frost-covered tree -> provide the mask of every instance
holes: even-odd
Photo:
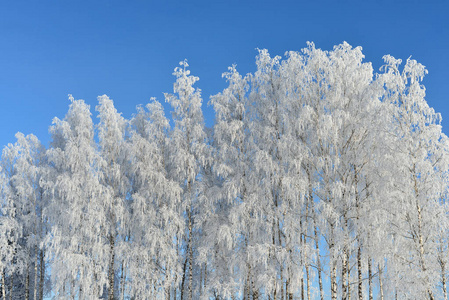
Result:
[[[109,244],[108,287],[108,299],[113,300],[116,294],[114,290],[116,283],[115,279],[116,275],[116,270],[115,263],[117,259],[115,255],[122,251],[118,261],[123,261],[123,247],[129,231],[127,227],[129,206],[128,200],[130,189],[128,174],[130,169],[129,150],[128,144],[125,139],[127,122],[115,108],[112,100],[105,95],[98,97],[99,103],[96,108],[99,120],[98,129],[99,160],[100,182],[103,187],[102,199],[98,199],[98,203],[105,215],[106,219],[102,225],[106,231]]]
[[[169,160],[169,176],[181,186],[182,190],[180,210],[185,214],[186,223],[185,228],[180,228],[180,234],[177,240],[181,247],[180,251],[184,253],[182,277],[180,291],[181,299],[184,299],[185,285],[187,281],[187,299],[192,300],[194,293],[194,270],[196,263],[194,255],[195,235],[198,231],[196,220],[196,216],[201,210],[204,193],[204,178],[201,178],[201,170],[207,165],[209,156],[208,151],[207,138],[204,126],[203,114],[201,108],[202,102],[201,91],[193,87],[198,78],[189,74],[187,61],[182,61],[172,74],[176,76],[176,81],[174,85],[174,94],[165,94],[165,99],[173,108],[172,116],[175,128],[169,134],[169,145],[170,149]]]
[[[24,136],[22,133],[16,133],[17,142],[14,144],[9,144],[3,151],[2,163],[5,174],[4,198],[7,202],[3,207],[7,213],[19,227],[14,235],[19,239],[15,242],[11,241],[6,243],[15,247],[13,262],[17,271],[16,273],[11,273],[11,290],[12,292],[14,279],[22,288],[16,291],[16,296],[22,297],[26,299],[33,297],[37,299],[39,286],[43,284],[38,275],[39,264],[42,264],[39,258],[42,254],[43,242],[45,227],[42,212],[45,204],[42,190],[39,183],[42,174],[41,169],[44,159],[44,149],[37,138],[33,135]],[[11,228],[5,228],[5,234],[11,234]],[[9,223],[5,218],[5,225]],[[17,278],[17,274],[24,275]]]
[[[168,148],[167,132],[169,127],[169,121],[164,115],[161,104],[154,99],[144,108],[138,106],[138,111],[131,121],[130,137],[132,198],[131,211],[131,220],[129,224],[129,236],[130,242],[127,251],[124,268],[131,279],[130,295],[139,299],[149,296],[171,299],[176,294],[176,290],[182,276],[181,271],[180,256],[177,246],[177,240],[180,228],[184,228],[184,221],[179,209],[181,190],[179,184],[168,178],[167,170]]]
[[[21,236],[21,228],[20,224],[16,218],[16,211],[13,200],[14,196],[12,189],[9,182],[11,172],[14,172],[14,168],[6,162],[7,156],[4,151],[2,156],[1,183],[1,197],[2,203],[0,219],[0,235],[1,249],[0,253],[1,265],[1,277],[2,299],[6,299],[8,293],[11,300],[14,290],[14,281],[13,283],[14,275],[18,272],[17,253],[19,249],[19,240]],[[10,284],[7,283],[7,278],[9,278]]]
[[[49,236],[49,251],[51,262],[52,290],[56,298],[89,299],[100,297],[103,293],[103,288],[108,285],[108,272],[111,259],[110,242],[109,211],[105,211],[104,202],[110,196],[109,192],[101,183],[100,163],[101,159],[94,140],[94,129],[89,106],[82,100],[75,100],[70,96],[70,104],[68,113],[63,120],[55,118],[51,127],[52,141],[51,147],[47,152],[47,159],[52,169],[43,182],[43,186],[52,197],[46,213],[52,226],[51,232]]]
[[[232,66],[227,73],[222,74],[230,85],[221,93],[212,97],[210,102],[214,107],[216,114],[216,122],[214,126],[213,141],[214,152],[213,167],[214,174],[217,178],[217,186],[214,192],[215,197],[214,205],[210,209],[208,219],[204,226],[207,230],[204,234],[201,250],[201,259],[207,261],[208,269],[215,270],[207,276],[208,288],[217,295],[228,298],[240,293],[244,295],[252,294],[251,288],[253,279],[249,258],[246,254],[249,236],[248,220],[245,216],[248,212],[246,204],[249,200],[249,180],[250,170],[248,164],[250,160],[250,152],[247,133],[248,119],[246,112],[248,101],[247,93],[248,89],[248,79],[241,76],[236,70],[236,66]]]
[[[402,176],[395,176],[391,174],[390,188],[393,198],[390,207],[392,214],[390,218],[392,239],[395,246],[390,256],[388,268],[394,275],[393,280],[396,291],[400,295],[412,294],[422,299],[433,299],[440,298],[437,286],[441,274],[439,270],[438,255],[442,240],[447,238],[447,211],[444,199],[447,197],[448,145],[447,137],[442,133],[440,124],[441,118],[425,101],[425,89],[420,82],[427,72],[423,66],[414,60],[408,59],[402,72],[398,70],[401,61],[389,56],[385,56],[385,71],[380,78],[385,88],[385,102],[389,109],[391,146],[394,152],[394,158],[389,170]]]

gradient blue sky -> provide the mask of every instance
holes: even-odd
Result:
[[[283,55],[286,51],[303,49],[308,41],[314,41],[317,47],[328,50],[345,40],[353,46],[362,46],[367,60],[372,62],[376,70],[381,66],[383,55],[390,54],[405,61],[410,56],[425,65],[430,72],[423,82],[427,88],[427,100],[443,117],[443,130],[449,134],[449,1],[396,1],[392,0],[364,1],[233,1],[126,1],[104,0],[78,1],[58,0],[42,1],[0,1],[0,147],[15,140],[14,136],[17,131],[36,134],[46,145],[49,141],[48,127],[55,116],[63,118],[69,106],[68,94],[88,102],[95,117],[96,96],[106,94],[113,99],[118,110],[128,119],[135,111],[136,105],[147,103],[151,96],[163,101],[163,92],[172,92],[174,78],[171,73],[181,60],[188,58],[192,74],[201,77],[196,86],[202,89],[205,105],[211,96],[227,86],[221,75],[234,62],[242,74],[255,71],[256,48],[267,48],[272,55]],[[204,105],[206,125],[211,126],[214,121],[212,108]]]

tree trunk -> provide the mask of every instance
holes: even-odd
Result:
[[[115,242],[115,238],[111,233],[109,237],[110,247],[110,256],[108,280],[109,284],[109,290],[108,299],[110,300],[114,300],[114,295],[115,275],[114,265],[115,257],[115,248],[114,250]]]
[[[318,272],[318,277],[320,296],[320,300],[324,300],[324,292],[322,278],[321,264],[319,246],[318,228],[316,222],[317,217],[316,214],[315,207],[314,209],[313,193],[312,178],[310,173],[309,166],[307,170],[308,182],[308,192],[310,205],[312,212],[313,222],[314,232],[314,236],[316,252],[316,256]]]
[[[45,271],[44,253],[44,249],[41,249],[40,254],[40,273],[39,292],[39,300],[43,300],[44,290]]]
[[[427,268],[425,262],[424,256],[425,254],[424,247],[422,223],[422,212],[421,207],[418,201],[419,193],[417,179],[417,177],[415,169],[415,165],[414,164],[413,169],[414,187],[416,203],[416,206],[418,218],[418,234],[419,254],[421,267],[423,274],[424,272],[425,283],[427,286],[427,293],[429,297],[430,300],[434,299],[432,291],[430,288],[430,284],[429,279],[427,275]]]
[[[331,275],[330,273],[331,281],[331,298],[332,300],[336,300],[337,298],[337,288],[338,290],[337,283],[337,264],[335,256],[333,252],[334,252],[334,240],[333,242],[334,236],[333,237],[334,230],[334,226],[331,222],[330,227],[330,235],[329,240],[330,238],[329,251],[330,257]]]
[[[321,264],[319,247],[319,243],[318,232],[316,224],[316,219],[315,221],[316,215],[314,218],[314,234],[315,242],[316,254],[318,273],[319,288],[320,294],[320,300],[324,300],[324,292],[322,278]]]
[[[6,299],[6,281],[5,279],[6,275],[4,269],[2,272],[2,278],[1,282],[2,286],[2,299]]]
[[[300,235],[300,242],[301,254],[301,258],[300,265],[301,263],[301,268],[304,269],[304,248],[305,250],[304,243],[303,224],[302,220],[302,216],[301,216],[299,221],[301,222],[299,223],[301,232]],[[301,300],[304,300],[304,272],[302,278],[301,276],[300,285],[300,290]]]
[[[251,268],[249,264],[247,264],[247,275],[245,287],[246,292],[245,294],[246,300],[250,300],[250,272]]]
[[[207,264],[205,264],[204,269],[204,284],[203,289],[206,293],[207,291]]]
[[[342,297],[341,299],[343,300],[347,300],[347,294],[348,292],[346,283],[347,269],[347,251],[348,250],[344,249],[342,259],[342,264],[341,279]]]
[[[187,262],[188,258],[187,255],[186,255],[183,266],[183,276],[181,282],[181,291],[180,296],[181,300],[185,299],[184,298],[185,279],[186,279]]]
[[[124,299],[125,291],[125,274],[124,276],[125,270],[124,261],[122,261],[121,268],[121,276],[120,281],[121,289],[120,287],[121,298],[119,299],[124,300],[125,298]]]
[[[306,271],[306,284],[307,296],[307,300],[310,300],[311,299],[310,282],[309,278],[310,276],[309,266],[306,265],[305,267]]]
[[[378,266],[379,285],[379,288],[380,300],[384,300],[384,295],[382,279],[382,270],[380,266],[380,263]]]
[[[350,267],[350,262],[349,251],[347,251],[346,261],[347,279],[347,300],[350,300],[351,298],[351,294],[350,277],[350,272],[351,274]]]
[[[357,254],[357,258],[358,284],[358,298],[359,300],[363,300],[363,289],[362,270],[362,263],[361,250],[360,241],[359,244]]]
[[[373,300],[373,292],[372,269],[372,259],[370,258],[368,258],[368,271],[369,289],[369,300]]]
[[[166,300],[171,300],[171,296],[170,291],[171,290],[169,285],[168,287],[167,285],[166,292]]]
[[[35,253],[35,257],[34,272],[34,284],[33,299],[36,300],[37,300],[38,290],[38,270],[39,254],[39,250],[36,244],[34,248]]]
[[[335,259],[331,258],[331,263],[332,267],[331,272],[331,298],[332,300],[336,300],[337,298],[337,268],[336,264]]]
[[[447,289],[446,276],[444,266],[442,269],[442,275],[441,273],[442,281],[442,286],[444,298],[444,300],[447,300]]]
[[[192,217],[191,212],[191,208],[189,208],[188,217],[188,222],[189,238],[188,242],[189,246],[189,293],[189,300],[193,300],[193,244],[192,246],[193,241],[192,237],[193,231]]]
[[[14,285],[13,280],[14,282],[13,278],[14,280],[14,273],[12,273],[10,277],[10,290],[9,292],[10,300],[14,299],[13,298],[13,289]]]
[[[256,290],[253,278],[251,275],[250,279],[251,277],[251,286],[252,296],[252,300],[258,300],[259,295],[258,290]]]
[[[29,286],[30,278],[29,265],[27,265],[26,270],[25,287],[25,300],[29,300],[30,291]]]

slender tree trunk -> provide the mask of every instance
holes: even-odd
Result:
[[[358,298],[359,300],[363,300],[363,288],[362,269],[362,263],[361,250],[360,241],[359,244],[357,254],[357,262],[358,280]]]
[[[44,258],[45,254],[44,249],[41,249],[40,252],[40,270],[39,289],[39,300],[43,300],[44,290],[45,271],[45,265]]]
[[[256,290],[253,277],[252,275],[250,278],[251,289],[252,293],[252,300],[258,300],[259,296],[259,294],[258,290]]]
[[[200,271],[199,290],[200,298],[203,294],[203,269],[204,268],[200,267]]]
[[[418,238],[419,250],[420,262],[422,271],[424,274],[427,287],[427,293],[429,297],[430,300],[434,299],[433,293],[430,287],[430,284],[429,279],[427,275],[427,268],[425,263],[424,254],[425,254],[424,247],[422,223],[422,211],[421,207],[418,202],[419,192],[418,188],[417,177],[415,169],[415,164],[413,167],[414,188],[416,201],[416,206],[418,218]]]
[[[351,292],[350,277],[351,273],[350,266],[350,262],[349,251],[347,251],[346,261],[347,279],[347,299],[350,300],[351,298]]]
[[[254,300],[258,300],[259,298],[259,294],[258,290],[255,289],[254,284],[253,282],[252,287],[252,299]]]
[[[181,291],[180,296],[181,300],[185,299],[184,298],[185,279],[186,279],[187,262],[188,258],[187,255],[186,255],[183,266],[183,276],[181,282]]]
[[[440,238],[439,242],[438,251],[438,262],[440,266],[440,270],[441,272],[440,274],[441,278],[441,282],[443,294],[443,299],[446,300],[447,300],[447,289],[446,270],[446,261],[444,257],[443,248],[444,241]]]
[[[39,250],[36,244],[34,248],[35,253],[35,257],[34,272],[34,284],[33,299],[36,300],[37,300],[38,284],[38,270],[39,254]]]
[[[284,281],[283,274],[284,268],[283,264],[280,264],[280,288],[281,300],[285,300],[284,287]],[[277,221],[277,228],[278,238],[278,242],[280,246],[283,246],[281,236],[281,229],[279,219]],[[276,206],[278,205],[276,202]]]
[[[347,300],[347,294],[348,292],[346,283],[347,271],[347,252],[346,247],[343,252],[342,259],[342,263],[341,280],[342,296],[342,300]]]
[[[25,287],[25,300],[29,300],[30,290],[29,286],[30,280],[30,274],[29,265],[27,265],[26,270]]]
[[[189,208],[188,219],[189,240],[188,239],[189,247],[189,300],[193,300],[193,244],[192,246],[193,241],[192,237],[193,231],[192,217],[191,212],[191,208]]]
[[[318,273],[319,288],[320,294],[320,300],[324,300],[324,292],[322,278],[321,264],[319,246],[319,240],[315,217],[314,219],[314,232],[315,242],[316,254]]]
[[[71,299],[75,300],[76,295],[75,288],[75,280],[72,280],[71,283],[71,287],[70,291],[71,295]]]
[[[287,270],[288,272],[288,277],[286,280],[286,300],[293,300],[293,294],[291,291],[290,285],[291,285],[290,281],[292,277],[292,271],[290,266],[289,265]],[[290,248],[289,251],[290,261],[292,261],[292,251]]]
[[[307,300],[311,300],[311,296],[310,283],[310,279],[309,281],[310,275],[309,267],[310,266],[306,265],[306,278],[307,282],[306,280],[307,296]]]
[[[125,274],[125,268],[126,270],[124,263],[125,265],[124,261],[122,261],[121,268],[121,273],[120,284],[121,286],[120,291],[121,295],[120,299],[123,300],[124,300],[125,290],[125,277],[126,279],[124,272]]]
[[[1,281],[2,287],[2,299],[5,299],[6,300],[6,279],[5,281],[6,274],[4,268],[2,271],[2,277]]]
[[[383,281],[382,283],[382,270],[380,266],[380,263],[378,266],[379,285],[379,288],[380,300],[384,300]]]
[[[301,232],[300,235],[300,247],[301,251],[300,262],[301,267],[303,270],[305,265],[304,262],[304,248],[305,250],[304,243],[303,224],[302,220],[302,216],[300,216],[300,224],[299,222]],[[300,281],[300,292],[301,300],[304,300],[304,278],[305,274],[303,272],[303,274]]]
[[[115,276],[114,264],[115,258],[115,248],[114,250],[115,244],[115,238],[111,233],[109,237],[110,247],[110,256],[108,280],[109,284],[109,290],[108,299],[110,300],[114,300],[114,296]]]
[[[369,256],[368,261],[368,270],[369,292],[369,300],[373,300],[373,292],[372,269],[372,260]]]
[[[250,272],[251,268],[249,264],[247,264],[247,275],[245,287],[246,293],[245,292],[246,300],[248,300],[250,299]]]
[[[447,297],[447,290],[446,275],[445,271],[444,264],[443,264],[441,276],[442,285],[444,300],[445,300],[449,299]]]
[[[306,233],[303,236],[303,249],[306,249],[304,257],[305,261],[306,279],[307,299],[309,300],[311,299],[310,282],[310,272],[309,268],[310,268],[309,262],[309,258],[307,246],[307,239],[308,229],[309,211],[309,207],[313,207],[313,199],[312,192],[310,189],[310,184],[309,186],[309,195],[308,200],[309,200],[306,204],[306,225],[304,230],[302,231]]]
[[[357,253],[357,261],[358,283],[358,300],[363,300],[363,291],[362,270],[362,248],[360,236],[360,232],[357,236],[357,242],[358,246]],[[358,172],[356,167],[354,165],[354,182],[356,189],[355,198],[356,202],[357,222],[359,224],[360,214],[359,192],[358,190]],[[368,192],[368,185],[364,186]]]
[[[205,264],[204,269],[204,284],[203,289],[206,293],[207,291],[207,274],[208,276],[207,271],[207,264]]]
[[[330,258],[331,274],[330,273],[331,281],[331,298],[332,300],[336,300],[337,298],[337,265],[335,256],[333,252],[334,252],[334,244],[333,239],[334,239],[333,235],[334,231],[334,227],[332,223],[330,225],[330,239],[331,241],[329,247]]]
[[[336,259],[331,258],[331,298],[332,300],[336,300],[337,298],[337,266],[335,260]]]
[[[272,227],[272,249],[269,250],[269,258],[271,258],[273,266],[276,266],[275,250],[276,244],[276,235],[275,231],[276,223],[275,218],[273,218]],[[277,300],[277,285],[276,287],[277,279],[277,272],[273,272],[272,276],[273,286],[274,284],[273,299]],[[273,197],[276,198],[276,196],[274,190],[273,191]],[[272,207],[272,211],[276,211],[274,207]],[[269,293],[268,297],[271,299],[271,295]]]
[[[320,300],[324,300],[324,292],[322,278],[321,262],[320,257],[319,245],[319,241],[317,221],[316,222],[317,217],[314,204],[313,195],[312,176],[311,178],[310,164],[307,168],[308,184],[308,192],[310,207],[312,212],[314,233],[315,246],[316,250],[316,256],[318,272],[318,277],[320,296]]]
[[[14,273],[12,273],[10,277],[10,290],[9,292],[10,300],[14,299],[13,298],[13,292],[14,282],[13,284],[14,278]]]

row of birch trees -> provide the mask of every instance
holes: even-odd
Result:
[[[287,52],[285,58],[271,57],[266,50],[259,50],[255,73],[242,76],[233,65],[223,76],[229,85],[207,103],[215,109],[215,123],[212,129],[204,126],[201,90],[193,86],[199,79],[191,75],[185,60],[173,71],[176,78],[173,94],[165,94],[165,99],[172,107],[171,118],[167,118],[162,105],[154,98],[145,106],[139,106],[131,119],[125,119],[106,95],[98,97],[96,123],[88,104],[71,96],[69,109],[63,120],[55,118],[50,128],[51,140],[49,147],[44,147],[34,135],[16,134],[16,143],[7,145],[2,151],[0,181],[1,208],[0,217],[0,299],[163,299],[302,300],[321,299],[447,299],[449,225],[447,201],[449,160],[449,144],[440,124],[442,117],[427,104],[422,80],[427,70],[411,58],[402,66],[400,60],[387,55],[379,73],[374,73],[371,63],[365,62],[362,49],[343,43],[328,51],[319,50],[310,42],[301,52]]]

